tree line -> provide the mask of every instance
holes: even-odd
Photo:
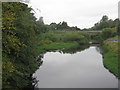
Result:
[[[57,30],[55,31],[60,30],[82,30],[76,26],[71,26],[73,27],[68,26],[67,22],[64,21],[57,24],[58,23],[51,23],[49,26],[50,30],[55,30],[53,31]]]
[[[101,30],[105,28],[114,28],[118,26],[119,19],[118,18],[114,20],[110,19],[109,19],[107,15],[104,15],[100,21],[94,24],[94,26],[89,29],[92,30]]]

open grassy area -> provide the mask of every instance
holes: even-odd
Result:
[[[118,77],[119,76],[118,71],[118,59],[119,61],[118,57],[118,53],[119,55],[118,50],[118,42],[116,41],[114,41],[116,39],[119,37],[113,37],[115,38],[111,38],[105,41],[104,41],[103,45],[104,53],[103,54],[104,58],[103,62],[105,67],[108,69],[110,69],[108,70],[114,74],[114,75]],[[109,40],[114,40],[113,41],[111,41]]]

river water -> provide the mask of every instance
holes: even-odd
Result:
[[[58,52],[48,52],[45,54],[44,55],[43,61],[43,65],[37,70],[33,76],[34,78],[35,76],[37,80],[39,80],[36,86],[38,88],[118,88],[118,82],[117,78],[104,67],[103,63],[103,59],[101,53],[100,55],[99,47],[95,46],[90,46],[90,47],[82,51],[79,51],[71,54],[67,52],[67,53],[60,51],[62,52],[56,51]]]

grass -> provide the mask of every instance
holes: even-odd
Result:
[[[78,47],[80,45],[76,42],[65,42],[67,43],[63,42],[55,42],[47,45],[39,46],[38,45],[37,52],[40,53],[45,53],[47,51],[56,50],[61,49],[65,49],[63,48],[67,49],[75,47]]]
[[[103,62],[105,67],[108,69],[110,69],[108,70],[114,74],[114,75],[118,77],[118,55],[115,54],[111,52],[106,53],[104,54],[104,58]]]
[[[111,38],[105,41],[104,40],[103,46],[103,50],[104,50],[103,54],[104,58],[103,62],[105,67],[108,69],[109,69],[109,71],[113,73],[115,76],[120,77],[119,73],[118,72],[118,55],[119,57],[118,50],[118,42],[113,42],[108,40],[114,40],[118,38],[116,37],[113,38]]]

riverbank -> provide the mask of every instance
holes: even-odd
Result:
[[[79,32],[81,33],[71,32],[65,32],[67,33],[60,32],[62,33],[54,32],[46,32],[48,33],[41,34],[39,38],[40,39],[39,42],[38,46],[36,50],[38,53],[44,53],[48,51],[54,50],[65,49],[76,48],[83,45],[88,44],[89,44],[90,37],[87,33],[83,33]]]
[[[55,42],[47,45],[39,46],[38,45],[37,52],[40,53],[45,53],[47,51],[56,50],[60,49],[64,49],[65,47],[65,49],[74,48],[72,47],[76,48],[74,47],[79,47],[79,44],[76,42],[65,42],[67,43],[63,42]]]
[[[102,47],[104,51],[103,54],[104,59],[103,62],[105,67],[117,77],[119,77],[118,68],[118,41],[114,41],[119,39],[117,38],[119,37],[115,37],[113,38],[107,39],[107,40],[103,42],[103,46]]]

